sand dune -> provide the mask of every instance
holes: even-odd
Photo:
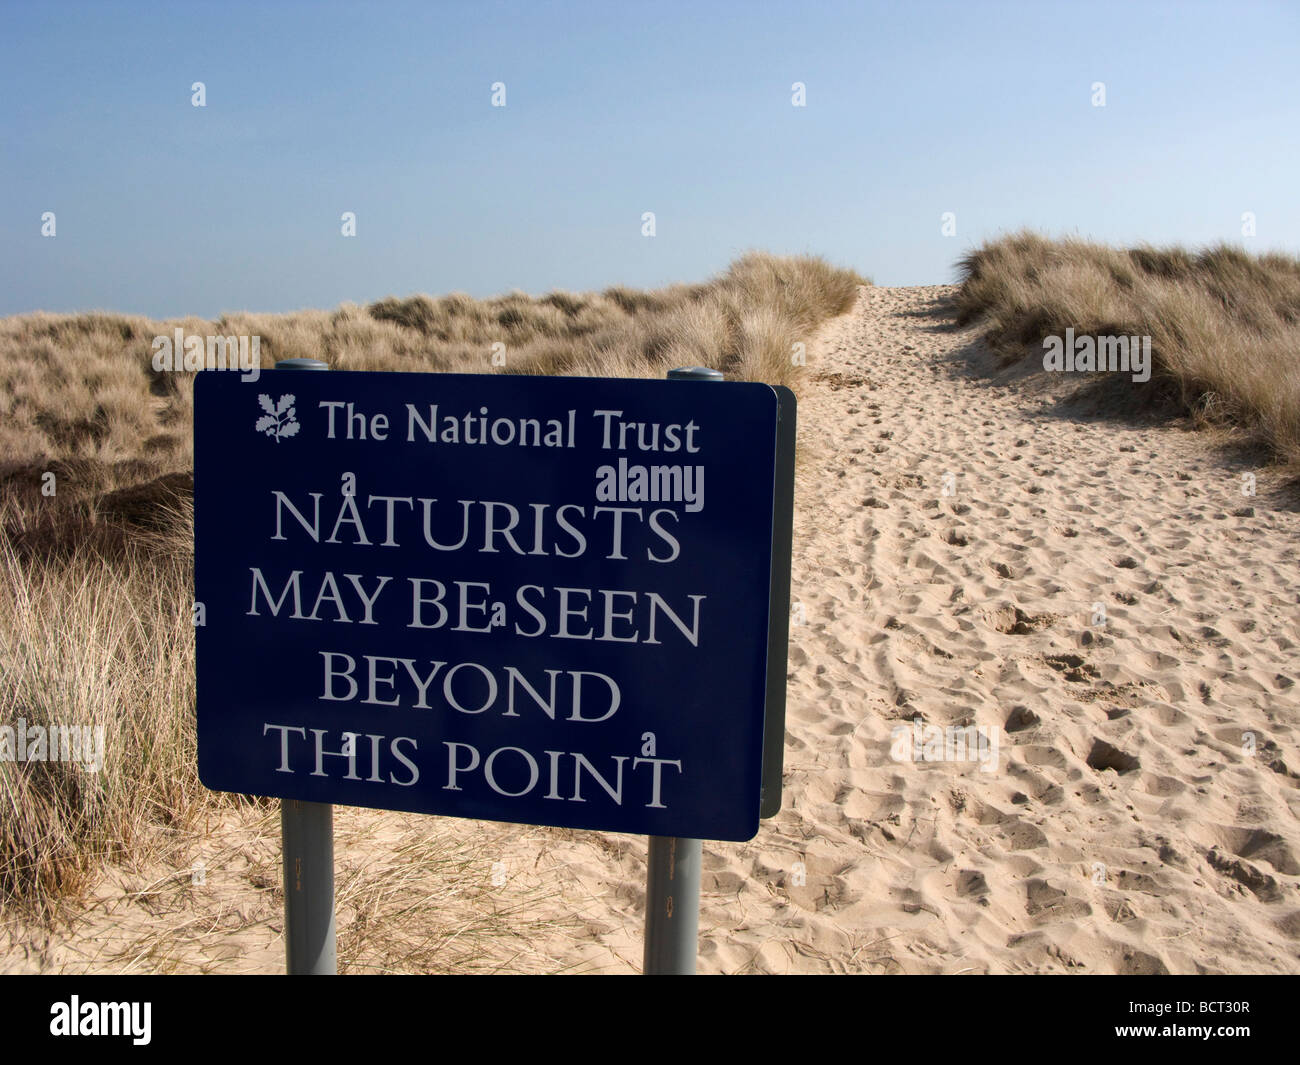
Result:
[[[800,414],[802,462],[798,480],[784,810],[748,845],[705,843],[701,972],[1115,973],[1292,972],[1300,967],[1300,698],[1295,687],[1300,626],[1300,517],[1274,490],[1267,472],[1239,464],[1205,438],[1175,427],[1080,419],[1020,383],[981,377],[990,364],[974,332],[955,329],[943,308],[951,288],[862,288],[856,310],[830,324],[811,350]],[[506,873],[500,899],[553,888],[533,912],[550,921],[502,965],[515,970],[639,971],[644,907],[645,840],[591,833],[457,822]],[[187,896],[201,934],[172,966],[277,971],[283,954],[265,872],[249,877],[250,858],[236,847],[208,870],[213,892]],[[83,945],[147,934],[143,913],[105,902],[75,933],[84,949],[29,948],[19,968],[102,966]],[[993,762],[896,759],[905,730],[973,726],[998,747]],[[427,821],[349,810],[341,866],[365,864],[368,848]],[[202,925],[204,910],[256,914],[258,921]],[[1258,474],[1257,495],[1242,495],[1243,473]],[[258,866],[275,870],[272,847]]]

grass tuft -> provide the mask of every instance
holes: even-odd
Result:
[[[1043,356],[1042,340],[1073,327],[1076,336],[1151,336],[1153,370],[1150,385],[1142,385],[1153,407],[1171,395],[1198,423],[1230,431],[1243,442],[1263,444],[1284,463],[1300,464],[1300,260],[1280,254],[1253,255],[1225,243],[1199,251],[1143,246],[1125,250],[1071,238],[1054,240],[1024,230],[980,247],[959,261],[958,321],[985,324],[990,342],[1010,360]]]

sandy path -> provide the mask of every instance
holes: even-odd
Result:
[[[810,379],[802,397],[794,568],[785,808],[750,844],[706,843],[700,966],[702,972],[1295,972],[1300,967],[1300,702],[1295,685],[1300,637],[1300,516],[1271,491],[1268,475],[1234,463],[1200,434],[1058,415],[1021,385],[993,385],[970,372],[985,356],[974,335],[935,311],[950,288],[863,288],[856,311],[830,324],[809,353]],[[370,864],[396,861],[395,843],[441,831],[472,841],[483,885],[468,905],[526,912],[544,923],[501,949],[499,964],[512,971],[639,971],[644,913],[645,840],[633,837],[340,810],[339,883]],[[230,858],[213,857],[205,889],[186,888],[169,946],[165,965],[152,963],[158,920],[119,885],[105,884],[103,906],[60,943],[0,928],[8,969],[155,967],[278,972],[282,963],[274,825],[228,832]],[[996,762],[910,759],[892,731],[924,726],[975,726],[998,744]],[[436,876],[416,892],[406,924],[443,919]],[[359,968],[411,968],[393,944],[377,960],[362,946]],[[359,940],[346,909],[340,913],[341,944]],[[1242,472],[1258,472],[1258,496],[1242,496]],[[189,882],[189,857],[162,876]]]
[[[1178,430],[1056,418],[1018,390],[971,380],[951,358],[976,340],[927,312],[950,289],[865,289],[856,312],[833,324],[822,343],[800,418],[819,454],[800,477],[794,584],[808,619],[792,635],[787,810],[757,841],[773,857],[786,840],[804,853],[809,887],[785,889],[792,943],[765,946],[760,964],[773,969],[872,968],[911,971],[1294,971],[1300,968],[1300,762],[1296,744],[1300,515],[1269,504],[1263,475],[1255,498],[1242,496],[1242,476],[1204,438]],[[891,729],[919,716],[928,725],[980,725],[1001,738],[996,772],[968,762],[896,762],[890,758]],[[741,962],[739,947],[719,946],[720,961]],[[1254,733],[1254,754],[1243,748],[1243,733]]]

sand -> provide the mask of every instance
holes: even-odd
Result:
[[[1069,383],[1001,374],[973,330],[956,329],[946,305],[951,288],[864,288],[854,312],[829,324],[809,350],[809,380],[801,399],[784,809],[748,844],[705,842],[699,969],[703,972],[1082,973],[1247,973],[1300,971],[1300,698],[1295,687],[1300,639],[1300,515],[1274,472],[1184,425],[1090,418],[1057,400]],[[38,938],[24,925],[0,929],[0,970],[278,971],[283,957],[273,822],[243,817],[214,832],[204,884],[172,867],[106,875],[95,905],[65,930]],[[523,930],[485,939],[483,952],[455,964],[512,971],[639,972],[644,911],[645,842],[642,838],[436,819],[446,849],[470,847],[457,884],[474,883],[469,909],[497,908]],[[401,841],[429,840],[431,818],[340,810],[339,880],[354,886],[340,912],[341,950],[351,971],[422,970],[454,959],[361,933],[366,923],[419,927],[464,917],[467,893],[433,873],[398,892],[355,888],[377,864],[399,877]],[[970,727],[997,750],[996,764],[954,757],[941,743],[916,751],[912,731]],[[171,893],[147,912],[138,889],[161,878]],[[1244,474],[1256,475],[1256,495],[1243,495]]]

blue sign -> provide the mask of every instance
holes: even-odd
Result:
[[[778,403],[774,389],[763,384],[535,377],[279,370],[246,384],[233,375],[201,372],[195,380],[195,529],[198,753],[200,778],[211,789],[310,801],[533,824],[722,840],[749,840],[757,832],[762,774]]]

